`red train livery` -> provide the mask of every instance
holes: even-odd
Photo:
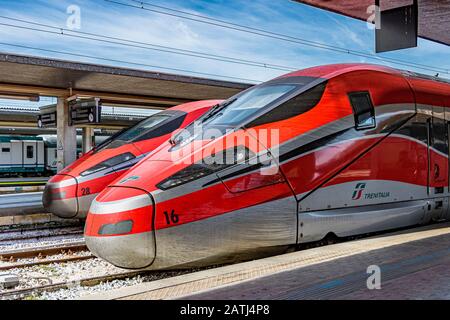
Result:
[[[49,180],[43,194],[43,203],[45,208],[54,215],[64,218],[85,218],[92,201],[98,193],[102,191],[108,184],[122,175],[146,155],[153,151],[169,138],[174,131],[186,126],[209,110],[214,104],[218,104],[222,100],[206,100],[183,104],[157,113],[143,120],[131,128],[124,129],[81,157]]]
[[[118,266],[128,268],[164,269],[206,265],[257,257],[280,252],[298,244],[319,240],[331,234],[340,237],[392,229],[449,218],[449,150],[450,84],[443,80],[381,66],[362,64],[339,64],[311,68],[292,73],[253,87],[229,99],[208,112],[171,139],[99,194],[93,202],[88,214],[85,231],[86,244],[93,253]]]

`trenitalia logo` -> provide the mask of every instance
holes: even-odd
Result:
[[[372,200],[373,199],[383,198],[387,198],[391,196],[390,192],[389,191],[379,192],[364,192],[366,187],[366,183],[357,183],[357,184],[353,193],[352,200],[358,200],[362,198],[364,193],[364,199]]]
[[[366,186],[366,183],[358,183],[355,188],[354,192],[353,193],[352,200],[357,200],[361,199],[362,195],[363,192]]]

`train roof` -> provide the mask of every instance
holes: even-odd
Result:
[[[418,73],[409,71],[402,71],[403,75],[407,77],[424,80],[428,80],[435,81],[450,85],[450,79],[438,78],[440,77],[435,76],[431,76]]]
[[[38,136],[41,137],[46,145],[49,147],[56,147],[57,145],[57,139],[56,135],[42,135]]]
[[[212,106],[221,102],[223,101],[221,100],[199,100],[201,101],[197,101],[185,103],[172,107],[166,110],[177,110],[187,112],[192,112],[199,109]]]
[[[355,63],[346,63],[342,64],[332,64],[312,67],[292,72],[284,75],[279,78],[306,76],[319,78],[330,79],[336,76],[350,72],[355,71],[365,70],[372,71],[377,71],[395,74],[402,74],[399,70],[392,68],[373,64]]]
[[[0,142],[11,142],[12,140],[29,141],[43,141],[42,137],[30,136],[23,136],[5,135],[0,135]]]
[[[284,75],[278,78],[305,76],[320,78],[330,79],[339,75],[355,71],[375,71],[393,74],[395,74],[409,78],[434,81],[444,83],[450,85],[450,80],[435,76],[431,76],[409,71],[397,69],[385,66],[372,64],[360,63],[346,63],[342,64],[334,64],[312,67],[292,72]]]

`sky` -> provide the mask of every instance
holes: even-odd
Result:
[[[375,59],[370,59],[242,32],[161,14],[138,8],[124,6],[113,2],[137,5],[134,0],[91,1],[81,0],[35,1],[15,0],[0,0],[0,24],[10,24],[28,27],[33,25],[4,18],[11,18],[63,28],[80,27],[73,31],[93,33],[106,36],[199,52],[236,58],[299,69],[324,64],[348,62],[363,62],[383,64],[398,68],[434,75],[437,71],[431,71],[387,63],[377,58],[393,58],[433,66],[441,69],[450,69],[450,47],[421,39],[417,48],[408,49],[376,55]],[[71,37],[0,25],[0,52],[40,56],[180,74],[234,81],[258,83],[278,76],[288,71],[211,60],[200,58]],[[367,27],[367,23],[287,0],[227,0],[145,0],[150,3],[260,29],[330,45],[374,54],[374,31]],[[80,9],[80,25],[71,23],[79,21],[66,11],[74,6]],[[33,26],[45,30],[55,30],[42,26]],[[440,76],[450,78],[444,70]],[[54,52],[61,51],[67,54]]]

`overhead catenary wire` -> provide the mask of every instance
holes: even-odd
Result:
[[[384,57],[380,57],[377,55],[353,49],[350,49],[328,44],[283,34],[243,25],[205,16],[171,8],[159,5],[156,5],[148,2],[135,0],[128,0],[143,5],[151,6],[174,12],[183,13],[183,14],[201,18],[204,19],[218,22],[245,29],[247,29],[265,33],[269,35],[284,37],[288,39],[291,39],[305,42],[305,44],[314,45],[318,46],[323,49],[328,48],[339,50],[344,53],[355,54],[370,55],[370,59],[381,60],[388,62],[392,61],[392,63],[396,62],[400,63],[404,63],[427,68],[437,69],[441,69],[445,72],[450,73],[450,69],[446,68],[441,68],[433,66],[417,63],[411,63],[407,61],[395,58]],[[104,0],[110,2],[115,2],[110,0]]]
[[[257,80],[237,77],[220,75],[218,74],[199,72],[190,70],[168,67],[161,66],[123,60],[109,58],[90,55],[71,52],[35,47],[25,45],[8,43],[4,42],[0,42],[0,45],[13,47],[32,50],[54,53],[59,54],[79,57],[97,60],[101,60],[111,62],[123,64],[140,66],[153,68],[173,71],[212,77],[220,78],[224,78],[249,82],[257,83],[261,83],[261,80]]]
[[[21,26],[3,23],[0,24],[5,26],[61,35],[83,39],[97,41],[107,43],[139,48],[197,57],[205,59],[209,59],[252,66],[285,71],[293,71],[299,68],[265,63],[237,58],[211,54],[200,52],[165,46],[115,37],[86,32],[76,31],[37,22],[3,16],[0,15],[0,18],[6,19],[37,26],[53,29],[54,31],[39,29],[25,26]],[[183,72],[193,73],[205,75],[210,75],[232,79],[236,79],[255,82],[262,82],[259,80],[253,80],[235,77],[214,74],[196,72],[188,70],[183,70]],[[419,64],[411,63],[407,66],[445,73],[450,73],[447,69],[438,70],[421,67]],[[185,13],[195,16],[213,20],[215,19],[190,13]],[[169,70],[181,71],[182,69],[164,67],[160,67]],[[109,59],[101,57],[100,60],[107,60],[112,61],[115,59]],[[375,55],[376,60],[382,60],[384,59]],[[135,64],[137,63],[123,61],[124,63]],[[117,3],[116,1],[105,0],[105,1]],[[181,12],[180,10],[170,9],[174,11]],[[132,0],[141,3],[145,3],[140,1]],[[157,6],[158,7],[166,8],[167,7]],[[35,50],[44,50],[38,48]],[[146,65],[140,63],[137,65]],[[225,23],[222,20],[217,20]],[[229,23],[233,25],[238,25],[236,24]],[[147,47],[152,46],[157,48]],[[70,54],[66,52],[65,54]]]
[[[0,18],[33,25],[54,29],[55,31],[46,30],[4,23],[0,23],[0,25],[16,28],[26,29],[28,30],[55,34],[89,40],[138,48],[178,54],[200,58],[240,64],[283,71],[293,71],[299,68],[294,67],[278,65],[248,60],[237,58],[211,54],[195,51],[159,45],[115,37],[107,36],[93,33],[69,30],[69,29],[49,25],[26,20],[3,16],[0,15]],[[439,71],[434,69],[424,68],[417,66],[414,62],[406,65],[408,66],[433,71]],[[448,69],[443,69],[438,72],[448,73]],[[383,59],[375,55],[375,59],[384,61]],[[121,41],[121,42],[106,40],[104,39],[111,39]],[[94,38],[82,35],[94,36]]]
[[[9,27],[53,34],[107,43],[137,48],[163,52],[206,59],[238,64],[277,70],[284,71],[293,71],[298,69],[298,68],[255,61],[238,58],[212,54],[166,46],[159,45],[151,43],[144,42],[92,33],[72,30],[50,25],[27,20],[9,17],[0,15],[0,18],[36,26],[52,29],[54,31],[36,28],[22,25],[18,25],[7,23],[0,23],[0,25]]]
[[[275,39],[304,45],[317,48],[356,56],[388,63],[430,71],[450,74],[450,70],[446,68],[442,68],[423,64],[410,62],[394,58],[382,57],[366,52],[336,46],[309,40],[265,30],[233,23],[218,19],[204,16],[153,4],[148,2],[135,0],[129,0],[140,5],[138,5],[112,0],[104,0],[104,1],[115,4],[144,10],[156,13],[188,20],[211,25],[224,28]],[[161,9],[171,12],[166,12],[157,9]],[[158,8],[156,9],[149,8],[149,7]]]

